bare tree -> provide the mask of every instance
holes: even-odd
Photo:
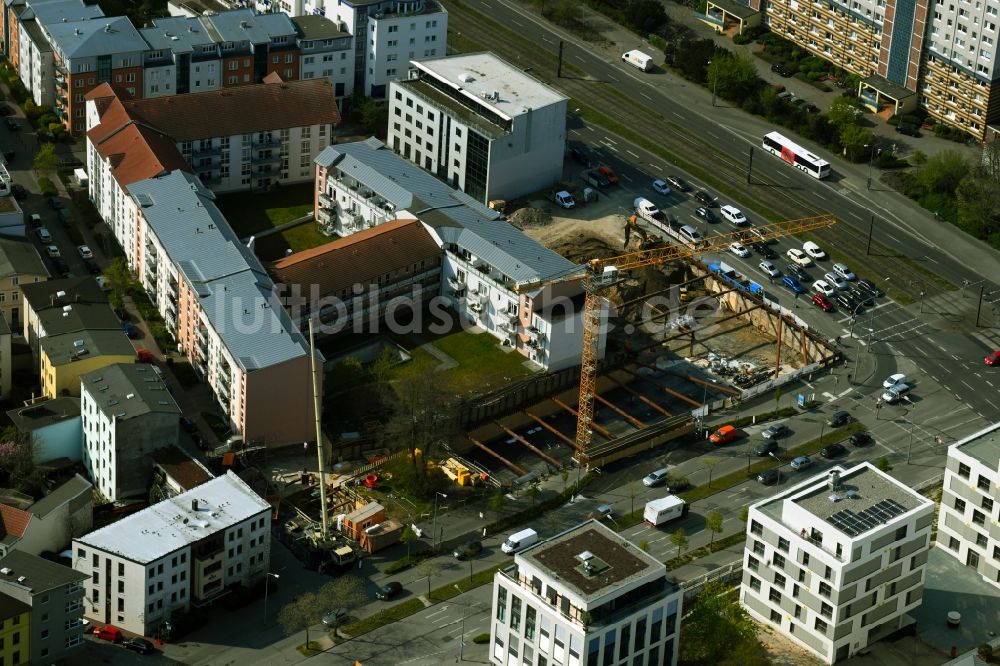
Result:
[[[325,606],[324,613],[340,608],[344,608],[349,612],[363,605],[366,599],[363,581],[358,576],[346,575],[323,585],[318,592],[318,597]],[[343,617],[339,615],[333,615],[333,627],[335,634]]]
[[[392,406],[392,416],[383,427],[382,437],[387,447],[406,450],[409,454],[417,479],[426,483],[427,468],[424,462],[430,457],[435,447],[449,439],[458,429],[453,400],[438,390],[431,375],[423,374],[394,384],[389,394],[389,401]]]
[[[325,612],[323,602],[320,596],[314,593],[305,593],[282,607],[278,615],[277,619],[286,635],[291,635],[299,631],[305,631],[305,642],[307,649],[310,643],[309,634],[310,627],[319,622]]]
[[[30,433],[19,432],[15,427],[6,427],[0,437],[0,481],[3,485],[36,497],[41,495],[43,491],[43,473],[35,466],[36,441]]]

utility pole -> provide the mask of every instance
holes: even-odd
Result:
[[[559,45],[558,59],[557,70],[557,78],[561,78],[562,74],[563,57],[564,47],[564,41],[560,40]]]
[[[870,254],[870,248],[872,239],[874,220],[874,215],[872,215],[870,223],[870,227],[868,237],[866,251],[866,256]]]
[[[980,320],[982,303],[984,294],[984,286],[982,283],[980,286],[980,291],[979,300],[977,306],[977,314],[975,326],[978,328],[980,324]]]
[[[751,184],[752,166],[752,162],[754,153],[754,149],[752,146],[749,153],[748,163],[747,184]]]

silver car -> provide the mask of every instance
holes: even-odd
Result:
[[[642,479],[643,486],[652,487],[662,484],[667,478],[669,474],[669,468],[662,468],[654,471]]]
[[[900,400],[901,398],[909,393],[910,387],[904,383],[893,385],[893,388],[887,389],[881,396],[882,401],[888,404],[893,404]]]

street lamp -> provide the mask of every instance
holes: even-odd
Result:
[[[717,81],[718,79],[717,74],[713,76],[713,84],[712,103],[711,101],[712,107],[716,107],[717,89]],[[710,66],[712,63],[711,59],[706,64]]]
[[[874,159],[876,144],[874,141],[870,144],[865,144],[865,146],[863,147],[870,148],[870,155],[868,171],[867,180],[867,189],[871,191],[873,157]]]
[[[465,631],[465,621],[467,613],[462,613],[462,622],[461,635],[459,645],[460,650],[457,661],[464,661]],[[454,587],[460,595],[464,592],[462,590],[458,584],[454,584]]]
[[[437,540],[436,522],[438,506],[438,496],[448,498],[447,494],[440,492],[435,492],[434,512],[432,526],[432,550],[436,550]]]
[[[264,622],[266,623],[268,615],[267,609],[268,607],[268,601],[269,579],[273,577],[276,580],[280,578],[278,574],[269,572],[265,572],[265,583],[264,606]]]

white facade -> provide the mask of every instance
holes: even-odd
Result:
[[[755,619],[775,629],[830,664],[846,659],[865,647],[912,622],[907,613],[921,604],[934,503],[866,462],[846,470],[839,467],[798,484],[781,493],[749,507],[743,578],[740,593],[741,603]]]
[[[108,623],[140,635],[150,635],[175,613],[187,611],[191,604],[207,602],[236,586],[248,586],[264,576],[270,561],[270,506],[233,473],[226,474],[73,541],[73,569],[86,575],[85,616],[95,622]]]
[[[513,199],[548,187],[561,178],[565,151],[567,98],[491,53],[481,53],[412,61],[409,78],[391,83],[389,97],[390,111],[387,143],[400,155],[441,178],[483,203],[496,199]]]
[[[665,566],[593,519],[515,555],[514,566],[496,573],[494,579],[491,638],[489,656],[491,664],[510,665],[564,664],[572,666],[587,664],[627,664],[631,666],[677,666],[683,590],[667,580]],[[631,597],[624,605],[620,600],[625,594]]]
[[[949,446],[939,513],[937,543],[939,549],[952,555],[965,565],[976,569],[985,581],[996,587],[1000,586],[1000,506],[1000,423],[996,423]]]
[[[17,30],[19,60],[18,61],[18,74],[28,90],[33,101],[40,106],[52,106],[54,99],[54,87],[52,83],[52,75],[54,71],[53,56],[52,50],[48,43],[42,41],[42,35],[38,29],[27,29]],[[36,23],[32,21],[31,26],[36,27]]]

